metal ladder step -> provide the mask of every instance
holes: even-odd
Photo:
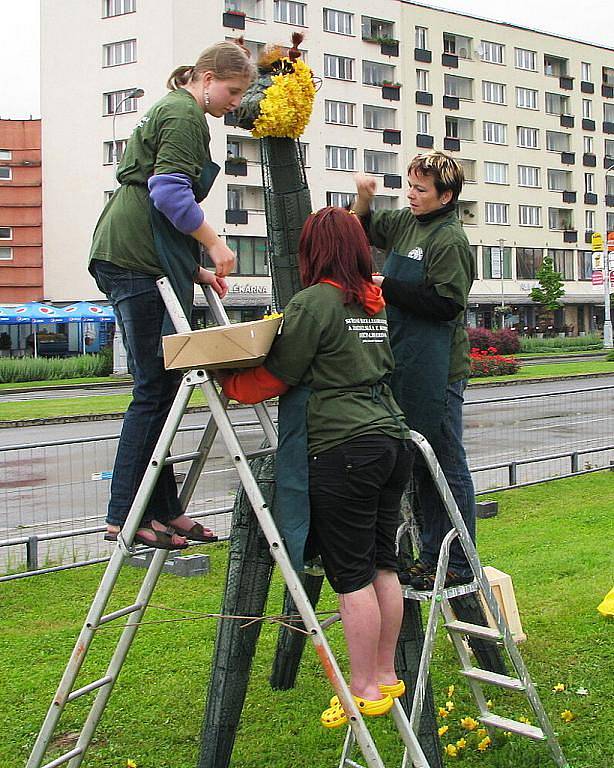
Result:
[[[488,684],[520,692],[525,692],[525,687],[521,680],[504,675],[488,671],[480,668],[471,667],[467,669],[461,669],[460,673],[465,676],[482,684]]]
[[[499,630],[484,626],[456,620],[444,624],[448,631],[471,636],[501,642],[503,638]]]
[[[483,715],[478,717],[479,721],[485,725],[512,732],[532,739],[538,741],[544,741],[546,737],[541,728],[493,714]]]
[[[69,694],[66,701],[70,702],[84,695],[111,683],[114,681],[114,677],[108,675],[87,685],[73,691]]]
[[[79,747],[68,752],[54,760],[40,767],[43,768],[55,768],[66,763],[74,757],[75,757],[83,753],[83,748]]]

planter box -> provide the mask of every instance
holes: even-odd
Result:
[[[384,174],[383,181],[383,187],[393,189],[398,189],[402,188],[402,178],[400,175],[390,174]]]
[[[564,164],[574,164],[575,162],[575,154],[571,152],[562,152],[561,155],[561,162]]]
[[[238,126],[238,116],[236,112],[227,112],[224,116],[224,125],[234,127]]]
[[[400,86],[392,85],[382,85],[382,96],[384,99],[398,101],[400,100]]]
[[[596,155],[589,153],[583,153],[583,165],[587,167],[596,167]]]
[[[225,172],[227,175],[240,176],[246,177],[248,170],[247,167],[247,161],[245,160],[235,161],[237,160],[225,160]]]
[[[577,231],[573,230],[566,230],[563,234],[563,242],[568,243],[576,243],[578,239],[577,235]]]
[[[573,128],[575,121],[573,116],[564,114],[561,114],[560,119],[560,126],[568,128]]]
[[[444,137],[444,150],[451,151],[460,151],[460,140],[456,138]]]
[[[597,198],[597,194],[593,193],[585,193],[584,196],[584,204],[589,205],[597,205],[598,200]]]
[[[563,191],[562,195],[562,199],[564,203],[575,203],[576,201],[576,192],[574,191]]]
[[[603,168],[608,169],[614,165],[614,157],[605,155],[603,163]]]
[[[568,76],[559,76],[559,85],[561,89],[566,90],[573,90],[573,78]]]
[[[459,98],[454,96],[444,95],[443,98],[443,105],[444,109],[457,110],[460,108],[460,103]]]
[[[595,121],[591,119],[583,118],[582,121],[582,129],[588,131],[594,131],[596,127],[595,122]]]
[[[401,131],[396,129],[385,129],[383,132],[383,143],[393,145],[401,145]]]
[[[605,194],[605,205],[608,207],[614,207],[614,195]]]
[[[416,134],[416,143],[417,147],[422,148],[432,148],[434,145],[434,137],[430,135],[426,134]]]
[[[222,22],[224,27],[243,30],[245,29],[245,14],[234,12],[227,11],[223,13],[223,18]]]
[[[392,42],[380,42],[380,51],[382,55],[391,56],[399,56],[399,41]]]
[[[220,368],[244,368],[257,366],[265,359],[280,326],[282,317],[216,327],[179,334],[168,335],[163,337],[164,364],[167,369],[203,367]]]
[[[415,98],[416,104],[427,106],[433,106],[433,96],[430,92],[416,91]]]
[[[586,81],[581,81],[580,88],[581,88],[581,92],[584,93],[590,94],[594,93],[594,84],[590,82]]]
[[[614,122],[612,122],[604,121],[602,126],[603,130],[604,133],[609,134],[613,134],[614,132]]]
[[[226,209],[225,220],[227,224],[248,224],[248,211],[241,209]]]
[[[451,54],[443,53],[441,59],[442,65],[451,68],[458,68],[458,56]]]
[[[414,60],[425,63],[432,63],[432,52],[426,49],[414,48]]]
[[[614,86],[603,84],[601,89],[602,95],[605,98],[614,98]]]

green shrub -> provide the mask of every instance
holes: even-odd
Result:
[[[606,361],[609,362],[614,362],[614,350],[611,350],[606,356]]]
[[[101,353],[75,356],[66,358],[0,358],[0,383],[22,382],[56,380],[105,376],[112,373],[112,351],[105,350]]]
[[[603,342],[601,338],[598,334],[590,334],[583,337],[566,337],[562,338],[558,337],[540,339],[520,337],[521,353],[558,352],[570,351],[568,352],[581,351],[598,350],[603,348]]]

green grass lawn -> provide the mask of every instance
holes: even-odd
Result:
[[[521,381],[526,379],[541,378],[547,379],[553,377],[586,374],[614,373],[614,363],[603,360],[586,361],[536,364],[522,366],[518,372],[511,375],[473,378],[469,381],[476,383],[494,383],[502,381]]]
[[[102,383],[112,383],[120,385],[132,382],[131,377],[125,376],[105,376],[103,377],[84,377],[59,380],[57,379],[51,380],[24,382],[18,382],[0,383],[0,392],[4,390],[25,389],[45,387],[59,387],[75,385]]]
[[[524,630],[529,639],[520,647],[572,768],[610,768],[614,763],[612,737],[612,626],[595,609],[612,585],[611,552],[611,511],[614,506],[614,481],[609,472],[499,493],[499,516],[479,522],[479,544],[483,562],[512,574]],[[139,632],[85,762],[89,768],[126,768],[129,758],[140,768],[192,768],[196,763],[201,722],[215,634],[213,619],[146,625]],[[23,766],[54,692],[103,571],[102,567],[93,566],[70,572],[36,577],[2,585],[0,596],[0,670],[3,694],[0,710],[0,766]],[[337,765],[345,733],[321,728],[318,717],[332,692],[309,644],[303,660],[296,689],[284,692],[271,692],[268,681],[277,633],[271,624],[263,627],[232,763],[236,768],[324,768]],[[475,749],[476,736],[462,731],[459,717],[478,714],[459,673],[451,644],[439,636],[432,677],[437,705],[445,705],[448,686],[454,684],[454,711],[440,723],[450,727],[442,742],[454,742],[465,734],[468,745],[459,758],[449,758],[446,764],[488,768],[547,768],[552,765],[545,746],[514,736],[482,754]],[[225,574],[226,546],[220,543],[207,550],[212,556],[212,573],[204,578],[185,579],[163,574],[153,596],[152,605],[177,607],[179,616],[219,611]],[[390,717],[368,721],[387,767],[401,765],[401,749]],[[117,632],[109,627],[96,638],[78,684],[84,684],[101,675]],[[144,571],[126,568],[120,578],[110,610],[132,602]],[[496,689],[492,694],[494,712],[517,717],[530,714],[523,697]],[[79,729],[84,699],[69,705],[58,730],[65,752],[72,746],[70,734]],[[281,582],[276,574],[267,612],[281,611]],[[337,624],[328,634],[345,668],[341,628]],[[174,614],[150,606],[145,620],[168,619]],[[326,587],[318,609],[333,609],[336,599]],[[559,716],[566,709],[576,717],[566,725]],[[567,690],[554,694],[551,688],[562,682]]]

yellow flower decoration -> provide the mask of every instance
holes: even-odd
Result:
[[[273,313],[265,314],[262,319],[267,320],[277,319],[278,318],[283,317],[283,313],[281,312],[271,312]]]
[[[565,689],[565,685],[561,683],[557,683],[552,689],[553,693],[563,692]]]
[[[531,723],[530,719],[525,716],[521,716],[520,718],[519,716],[519,722],[530,725]]]
[[[450,685],[448,688],[447,693],[447,698],[452,698],[452,695],[453,697],[455,691],[455,687],[454,685]]]
[[[135,761],[131,759],[128,759],[126,764],[126,768],[137,768],[137,765]]]
[[[477,749],[482,752],[486,751],[491,744],[492,743],[490,737],[487,736],[478,744]]]
[[[568,709],[561,712],[561,718],[564,722],[568,723],[575,719],[575,715]]]
[[[490,699],[486,701],[486,704],[487,708],[491,709],[493,705],[493,703],[491,699]]]
[[[444,725],[444,726],[439,727],[438,732],[439,737],[441,737],[446,734],[449,729],[449,727],[448,725]]]
[[[448,717],[448,710],[443,707],[439,707],[438,709],[438,713],[440,717],[444,718]]]
[[[450,700],[447,700],[445,705],[448,712],[452,712],[455,708],[455,707],[454,703]]]
[[[458,750],[456,746],[452,744],[447,744],[444,750],[445,755],[451,757],[457,757],[458,754]]]
[[[486,737],[487,733],[487,730],[484,728],[478,728],[476,732],[477,736],[482,739],[482,738]]]
[[[456,746],[458,750],[464,749],[466,747],[467,743],[465,739],[461,738],[456,742]]]
[[[465,717],[460,720],[461,726],[467,730],[472,731],[477,728],[479,724],[476,720],[471,717]]]
[[[283,64],[290,64],[294,71],[290,73],[273,75],[271,84],[267,89],[260,105],[260,113],[254,124],[252,134],[255,138],[274,137],[297,139],[301,136],[311,116],[315,95],[315,88],[311,69],[301,59],[291,62],[289,58],[282,58]]]

